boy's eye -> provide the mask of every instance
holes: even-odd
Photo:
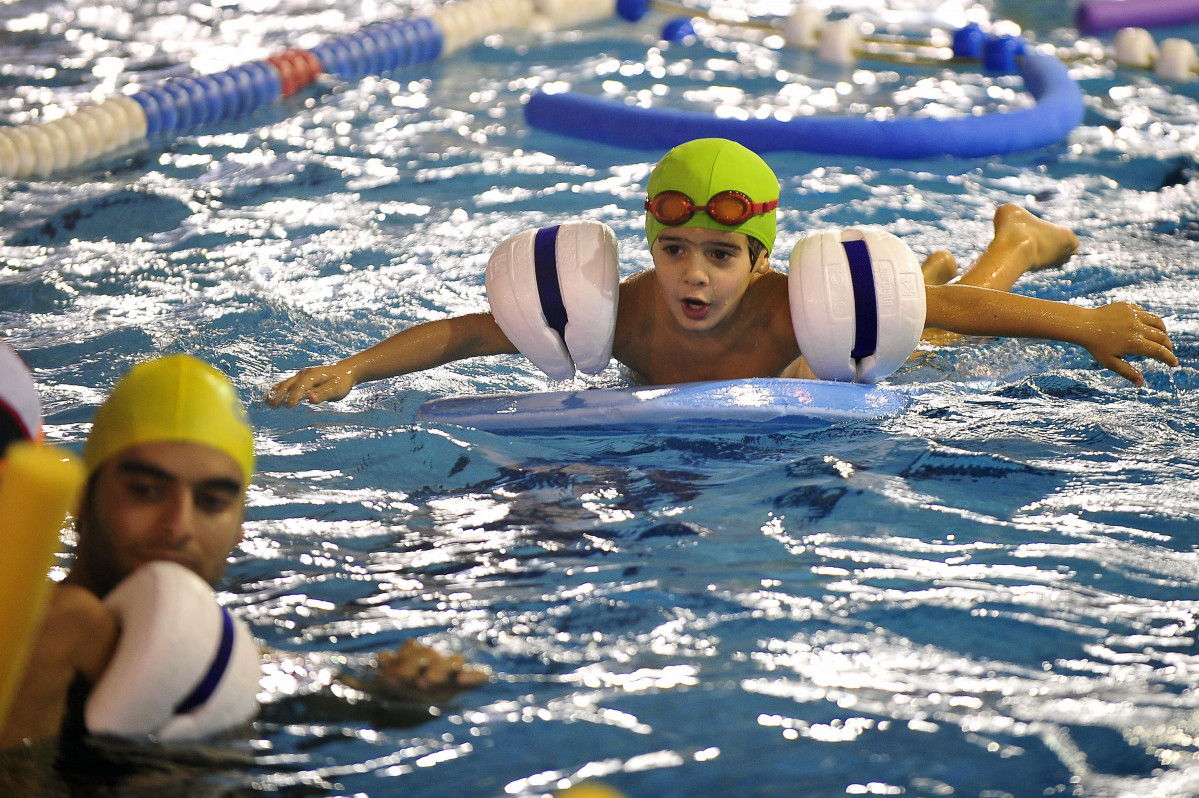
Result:
[[[709,257],[712,261],[721,263],[722,265],[733,262],[737,259],[738,253],[725,249],[714,249],[709,253]]]

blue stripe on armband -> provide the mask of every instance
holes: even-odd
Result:
[[[537,230],[534,242],[534,265],[536,281],[543,314],[548,325],[565,341],[565,331],[568,320],[559,282],[556,247],[559,225]]]
[[[878,344],[878,323],[877,302],[870,253],[864,240],[842,241],[848,259],[855,301],[855,315],[856,319],[855,342],[851,355],[856,361],[876,353]]]
[[[183,699],[173,710],[176,715],[186,714],[205,703],[213,694],[221,682],[230,662],[234,641],[234,629],[233,620],[228,610],[222,607],[221,610],[223,622],[221,640],[215,656],[206,673],[190,694]]]

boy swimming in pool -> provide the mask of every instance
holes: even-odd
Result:
[[[699,139],[680,145],[666,154],[649,176],[645,227],[654,266],[621,282],[612,355],[648,384],[756,377],[811,377],[793,332],[786,274],[773,270],[768,260],[775,241],[779,183],[767,163],[744,146],[722,139]],[[922,265],[926,284],[926,328],[958,334],[1051,339],[1083,345],[1101,365],[1140,385],[1144,377],[1125,357],[1148,357],[1176,367],[1170,339],[1161,318],[1134,305],[1120,302],[1092,309],[1013,294],[1007,291],[1024,272],[1063,264],[1077,251],[1078,239],[1072,231],[1045,221],[1015,205],[1003,205],[994,216],[994,238],[979,258],[958,280],[956,263],[948,252],[935,252]],[[518,353],[491,313],[476,313],[418,324],[336,364],[307,368],[273,386],[266,399],[274,407],[342,399],[355,384],[417,371],[468,357]]]

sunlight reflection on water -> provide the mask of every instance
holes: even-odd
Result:
[[[949,114],[1027,104],[1018,81],[873,64],[842,71],[752,37],[712,36],[689,48],[658,43],[653,26],[610,22],[570,35],[508,34],[419,70],[347,83],[329,79],[234,126],[157,141],[76,175],[0,185],[0,329],[29,359],[42,386],[49,439],[78,447],[103,393],[129,364],[159,351],[191,351],[227,369],[250,404],[260,464],[225,596],[277,653],[263,685],[267,704],[250,741],[256,760],[231,778],[258,791],[297,795],[541,795],[588,777],[605,777],[634,795],[792,795],[798,782],[811,794],[1190,796],[1196,792],[1197,440],[1196,103],[1194,90],[1102,66],[1078,67],[1088,98],[1087,121],[1058,149],[984,161],[895,163],[783,153],[770,157],[784,189],[775,267],[804,230],[864,223],[888,226],[922,255],[943,246],[967,263],[989,240],[994,205],[1012,200],[1080,231],[1084,248],[1065,268],[1027,275],[1018,290],[1071,303],[1136,300],[1168,319],[1183,366],[1173,374],[1151,365],[1142,391],[1095,369],[1088,354],[1065,344],[986,340],[925,350],[892,380],[915,391],[913,407],[892,420],[798,433],[681,432],[513,438],[417,425],[414,410],[429,396],[559,387],[516,358],[489,358],[361,387],[338,405],[270,412],[256,399],[285,372],[343,356],[417,321],[486,309],[481,269],[494,246],[513,233],[573,217],[600,219],[615,228],[625,275],[650,265],[642,240],[642,192],[656,154],[594,146],[529,131],[520,108],[529,90],[552,82],[650,104],[695,105],[725,114]],[[407,15],[409,3],[112,3],[6,4],[2,120],[16,124],[132,82],[227,66],[355,28],[363,19]],[[493,682],[439,709],[368,697],[337,683],[334,674],[414,635],[492,668]],[[923,25],[976,12],[968,4],[854,3],[854,8]],[[578,386],[621,384],[628,376],[614,368]],[[780,10],[775,2],[743,6],[754,14]]]

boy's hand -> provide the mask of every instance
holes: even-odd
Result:
[[[345,397],[355,384],[355,379],[350,369],[336,364],[328,366],[308,367],[289,378],[274,385],[266,395],[265,400],[271,407],[277,408],[281,406],[293,407],[302,401],[313,403],[338,400]]]
[[[1173,346],[1163,322],[1159,317],[1133,304],[1120,302],[1102,306],[1093,310],[1082,343],[1099,364],[1126,378],[1139,387],[1145,380],[1140,371],[1125,360],[1125,356],[1141,356],[1153,358],[1175,368],[1179,363],[1173,352]]]

